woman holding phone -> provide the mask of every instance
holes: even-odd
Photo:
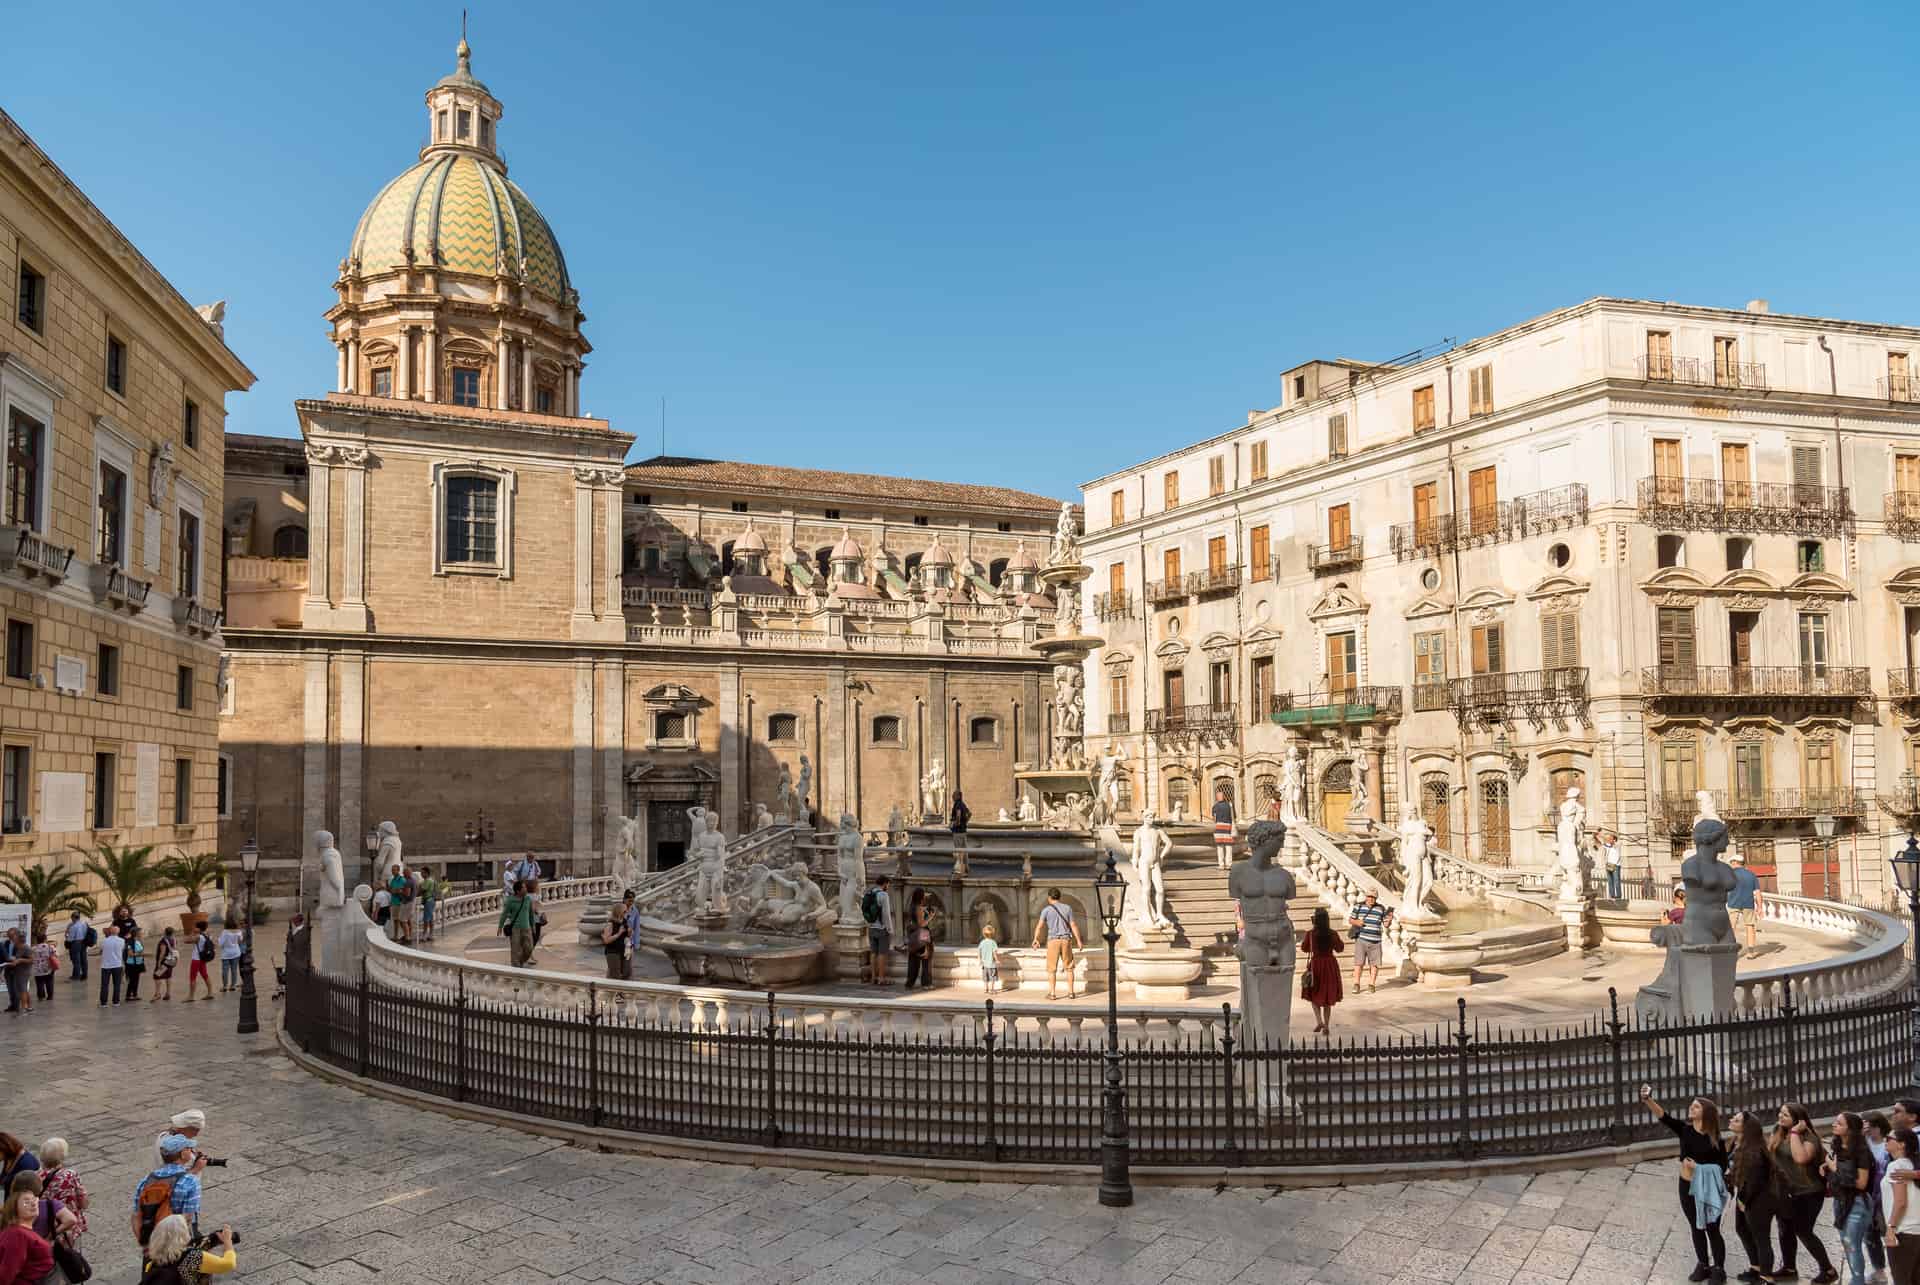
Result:
[[[1698,1097],[1690,1101],[1685,1122],[1674,1119],[1653,1097],[1650,1083],[1640,1086],[1640,1099],[1652,1115],[1675,1134],[1680,1143],[1679,1202],[1689,1227],[1697,1264],[1688,1281],[1725,1285],[1726,1246],[1720,1223],[1728,1198],[1726,1179],[1728,1156],[1720,1134],[1718,1106],[1710,1099]]]
[[[1774,1280],[1797,1278],[1796,1243],[1806,1248],[1820,1268],[1818,1275],[1813,1278],[1814,1285],[1832,1285],[1838,1278],[1823,1242],[1814,1229],[1824,1201],[1824,1185],[1818,1171],[1825,1156],[1805,1106],[1790,1102],[1781,1107],[1767,1146],[1788,1184],[1787,1205],[1778,1212],[1781,1269],[1772,1275]]]

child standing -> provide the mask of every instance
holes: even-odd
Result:
[[[993,923],[989,920],[983,925],[981,939],[978,949],[985,989],[990,994],[999,990],[999,980],[997,964],[997,943],[995,939]]]

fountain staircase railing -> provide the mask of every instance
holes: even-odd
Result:
[[[1435,861],[1435,881],[1457,892],[1478,896],[1494,893],[1529,901],[1550,909],[1553,900],[1548,873],[1543,871],[1497,867],[1473,861],[1430,844],[1428,850]]]
[[[689,861],[671,869],[644,875],[636,885],[636,905],[644,919],[687,923],[696,908],[691,903],[699,878],[698,862]],[[752,865],[792,859],[798,839],[809,831],[805,825],[778,822],[734,839],[727,845],[724,884],[731,894],[744,882]]]
[[[1290,827],[1282,859],[1311,892],[1324,901],[1338,927],[1344,928],[1345,919],[1370,890],[1390,908],[1398,904],[1398,894],[1350,858],[1331,834],[1311,824],[1303,823]],[[1390,921],[1384,936],[1384,956],[1389,963],[1410,965],[1419,941],[1420,932],[1396,919]],[[1296,836],[1301,841],[1297,850],[1292,844]]]

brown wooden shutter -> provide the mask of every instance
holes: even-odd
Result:
[[[1560,612],[1542,616],[1542,667],[1549,670],[1579,667],[1578,614],[1573,612]]]
[[[1911,494],[1920,491],[1920,455],[1896,455],[1894,463],[1894,488],[1896,492]]]
[[[1350,506],[1346,504],[1332,506],[1328,511],[1328,544],[1335,549],[1343,549],[1351,543]]]
[[[1822,484],[1821,453],[1817,446],[1796,445],[1792,449],[1793,481],[1797,488],[1819,488]]]
[[[1653,444],[1654,450],[1654,472],[1656,477],[1665,478],[1678,478],[1683,475],[1680,442],[1675,439],[1656,439]]]
[[[1265,525],[1252,528],[1250,535],[1250,553],[1252,561],[1251,579],[1257,581],[1269,580],[1269,528]]]
[[[1224,574],[1227,564],[1225,537],[1213,537],[1208,540],[1208,569],[1210,574],[1216,576]]]
[[[1125,520],[1124,493],[1118,489],[1111,493],[1110,510],[1110,523],[1115,526],[1123,524]]]
[[[1658,620],[1659,664],[1664,667],[1686,670],[1695,667],[1694,613],[1689,608],[1660,608]]]
[[[1110,592],[1116,602],[1124,596],[1126,588],[1125,564],[1117,562],[1110,565]]]
[[[1181,558],[1179,548],[1165,550],[1163,557],[1164,575],[1170,585],[1180,579],[1181,571]]]

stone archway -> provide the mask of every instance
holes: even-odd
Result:
[[[1353,761],[1349,758],[1342,758],[1329,764],[1322,773],[1319,792],[1319,815],[1322,828],[1330,830],[1341,828],[1351,806],[1353,794]]]
[[[635,854],[644,873],[671,868],[684,861],[690,833],[687,809],[700,805],[717,812],[718,772],[702,763],[666,764],[643,760],[630,766],[625,774],[626,813],[639,821],[640,851]]]

